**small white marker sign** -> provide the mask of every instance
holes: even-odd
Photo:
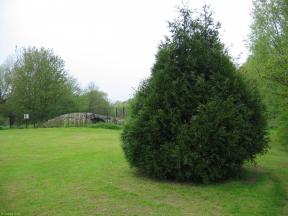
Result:
[[[24,114],[24,119],[29,119],[29,114]]]

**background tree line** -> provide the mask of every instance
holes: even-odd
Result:
[[[288,79],[288,0],[253,0],[253,22],[251,26],[250,45],[251,54],[246,63],[242,68],[249,78],[253,79],[256,81],[261,93],[264,102],[265,102],[267,109],[266,113],[268,117],[270,125],[276,128],[278,137],[280,142],[286,143],[288,138]]]
[[[65,67],[65,63],[59,56],[55,55],[51,49],[29,47],[16,50],[16,54],[8,58],[0,67],[0,124],[7,122],[7,116],[13,114],[18,122],[21,122],[24,113],[30,113],[30,123],[39,123],[64,113],[81,112],[90,112],[105,115],[115,115],[115,108],[114,104],[110,102],[106,93],[99,90],[95,83],[90,83],[86,89],[81,89],[76,79],[69,75]],[[126,105],[121,103],[117,102],[117,107],[119,104]],[[118,115],[118,117],[123,117],[123,115]]]

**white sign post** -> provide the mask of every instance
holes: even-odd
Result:
[[[26,125],[26,129],[28,126],[29,114],[24,114],[24,118]]]

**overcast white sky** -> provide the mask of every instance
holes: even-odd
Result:
[[[74,76],[84,88],[89,82],[94,81],[101,90],[107,92],[109,97],[112,101],[128,99],[132,96],[140,81],[148,77],[155,59],[158,45],[168,31],[167,22],[175,17],[177,11],[176,6],[181,4],[182,0],[49,0],[0,0],[0,65],[9,55],[14,53],[15,47],[32,46],[52,48],[56,54],[62,57],[66,63],[66,69]],[[241,55],[239,63],[244,62],[248,54],[248,50],[244,44],[249,31],[251,6],[251,0],[191,0],[186,2],[193,9],[199,8],[206,4],[210,4],[215,14],[215,19],[221,22],[223,41],[229,49],[234,59]]]

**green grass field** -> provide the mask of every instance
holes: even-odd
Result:
[[[247,164],[242,178],[231,180],[221,184],[205,185],[197,185],[189,183],[163,182],[141,176],[128,166],[121,149],[120,142],[120,130],[116,130],[85,128],[55,128],[53,129],[26,129],[4,130],[0,131],[0,215],[37,215],[41,216],[48,215],[56,216],[61,215],[178,215],[250,215],[288,215],[288,200],[286,194],[288,190],[288,154],[279,146],[272,142],[269,153],[259,158],[257,167]]]

